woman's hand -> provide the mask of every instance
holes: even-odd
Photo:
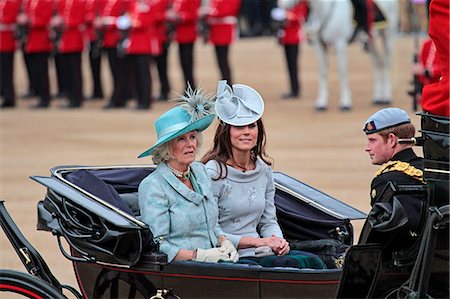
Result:
[[[232,243],[231,242],[231,241],[225,239],[225,240],[222,241],[220,247],[219,246],[220,251],[228,255],[231,261],[235,263],[239,260],[239,255],[236,249]]]
[[[276,236],[275,234],[270,237],[262,238],[246,237],[242,237],[239,242],[238,248],[240,249],[254,247],[258,247],[267,246],[271,248],[273,252],[277,255],[285,255],[290,252],[289,244],[284,238]]]
[[[284,238],[278,237],[274,235],[271,236],[273,237],[263,238],[260,239],[262,243],[260,246],[269,246],[276,255],[285,255],[290,252],[289,244]]]

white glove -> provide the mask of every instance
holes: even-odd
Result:
[[[197,249],[196,251],[196,255],[193,259],[194,261],[205,262],[211,262],[215,263],[219,261],[219,260],[226,261],[231,261],[229,254],[226,253],[219,248],[203,249]]]
[[[222,252],[228,255],[231,262],[236,263],[239,259],[239,255],[236,249],[232,243],[232,242],[226,239],[227,240],[225,240],[221,242],[221,246],[219,248]]]

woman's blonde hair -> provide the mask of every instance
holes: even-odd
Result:
[[[169,161],[172,157],[172,153],[171,149],[172,143],[178,138],[175,138],[171,140],[167,142],[166,142],[155,148],[152,154],[152,159],[153,163],[157,165],[163,162],[165,162]],[[203,136],[201,132],[195,130],[196,134],[197,145],[195,154],[197,154],[203,143]]]

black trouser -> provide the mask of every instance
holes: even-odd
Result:
[[[22,47],[22,50],[23,58],[26,69],[28,80],[28,88],[27,93],[30,95],[34,95],[36,94],[34,84],[32,81],[31,69],[30,54],[24,51]]]
[[[91,97],[94,98],[103,98],[103,91],[101,79],[101,61],[102,55],[101,49],[96,49],[97,43],[95,42],[91,42],[90,45],[89,57],[89,61],[92,78],[93,85],[93,89]]]
[[[66,66],[64,66],[64,59],[61,53],[56,53],[54,56],[55,67],[56,71],[57,85],[57,92],[59,96],[67,96],[68,88],[67,84],[68,85],[70,85],[65,82],[65,78],[66,76],[64,74]]]
[[[221,79],[227,80],[228,84],[231,85],[232,83],[231,72],[228,60],[228,53],[229,47],[230,46],[227,45],[223,46],[215,46],[215,50],[217,62],[221,73],[222,78]]]
[[[133,71],[134,75],[135,85],[135,89],[137,94],[138,108],[146,108],[150,107],[151,101],[152,85],[150,69],[150,55],[140,54],[135,54],[131,55],[127,55],[127,58]]]
[[[163,45],[163,50],[161,54],[154,57],[154,59],[156,62],[158,73],[160,84],[160,95],[163,96],[167,96],[170,90],[170,85],[169,83],[167,69],[168,71],[168,52],[170,44],[171,43],[165,42]]]
[[[113,90],[110,101],[110,106],[120,107],[124,107],[129,94],[128,88],[130,83],[132,82],[132,78],[129,73],[127,64],[126,57],[118,57],[116,48],[107,48],[108,59],[113,81]]]
[[[30,65],[30,72],[32,85],[35,90],[35,94],[40,98],[40,104],[49,104],[50,100],[49,72],[48,67],[48,61],[49,53],[29,53]]]
[[[291,93],[295,95],[298,95],[300,90],[299,84],[298,73],[298,60],[299,48],[299,44],[294,44],[296,45],[284,45],[285,55],[286,59],[287,67],[289,74]]]
[[[193,71],[194,63],[194,58],[193,53],[194,43],[186,43],[184,44],[179,44],[179,54],[180,64],[182,68],[183,73],[184,77],[185,87],[186,89],[189,83],[192,88],[196,88],[196,83],[194,79]]]
[[[77,107],[81,106],[83,99],[82,71],[81,70],[81,52],[77,52],[73,53],[61,53],[61,59],[63,63],[62,69],[63,71],[63,81],[66,86],[65,87],[67,93],[67,97],[69,101],[69,106],[73,107]]]
[[[15,104],[15,92],[13,82],[13,69],[14,55],[14,51],[10,52],[1,52],[0,55],[0,93],[4,100],[4,103]]]

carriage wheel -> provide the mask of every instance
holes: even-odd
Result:
[[[55,288],[43,280],[28,273],[21,272],[13,270],[6,270],[2,269],[0,272],[0,298],[8,298],[9,296],[2,297],[4,293],[15,293],[27,298],[38,299],[45,299],[49,298],[60,299],[64,299],[68,298],[63,295]]]

